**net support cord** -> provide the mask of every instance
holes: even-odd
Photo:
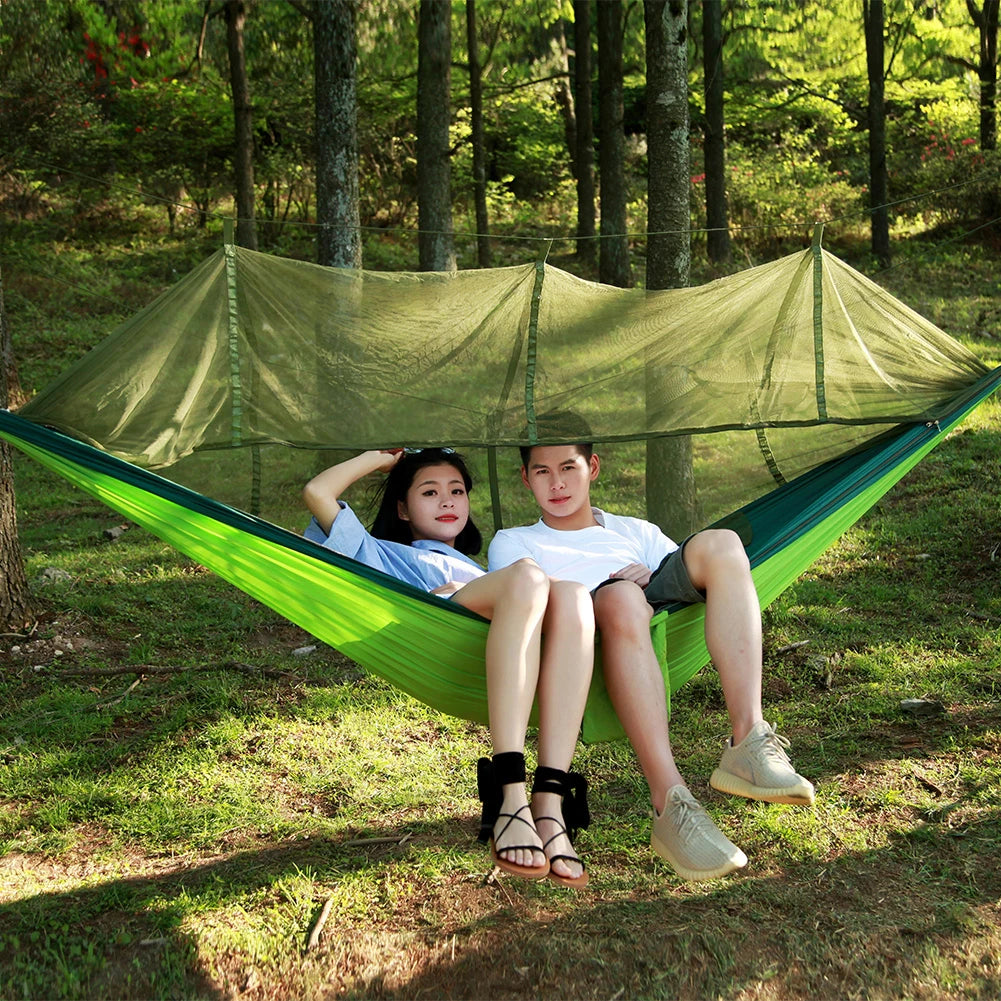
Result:
[[[815,361],[815,378],[818,418],[825,421],[828,416],[825,385],[823,327],[823,281],[824,267],[822,247],[823,223],[819,223],[815,226],[812,243],[813,263],[813,318]]]
[[[826,397],[823,328],[823,277],[824,267],[822,245],[823,223],[817,223],[814,229],[811,250],[812,254],[813,304],[812,318],[814,345],[815,391],[818,415],[821,420],[826,420],[828,416]],[[765,427],[760,423],[755,432],[759,449],[766,466],[775,483],[780,486],[788,482],[772,450]],[[751,399],[751,414],[756,422],[760,420],[757,399]],[[763,375],[762,386],[766,382]]]
[[[545,261],[541,260],[536,262],[535,280],[532,294],[526,357],[525,409],[526,411],[528,440],[532,445],[538,442],[535,406],[535,383],[538,343],[538,327],[540,306],[545,274]]]
[[[231,443],[235,448],[242,444],[243,394],[240,367],[239,329],[239,317],[237,297],[237,271],[236,267],[233,220],[227,217],[224,221],[224,244],[228,313],[228,339],[230,363],[230,378],[232,394],[231,425]],[[251,514],[259,515],[261,508],[262,472],[260,446],[254,443],[251,447],[251,492],[249,508]]]

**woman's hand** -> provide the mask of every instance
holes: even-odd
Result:
[[[450,597],[460,590],[465,584],[455,581],[450,581],[430,591],[431,594],[442,597]]]
[[[372,471],[387,473],[400,461],[404,453],[404,448],[394,448],[390,449],[374,450],[370,453],[377,464]]]

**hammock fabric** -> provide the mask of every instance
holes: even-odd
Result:
[[[1001,370],[990,372],[962,346],[816,245],[808,251],[700,288],[653,293],[594,285],[542,264],[445,275],[338,271],[226,247],[105,340],[16,415],[0,411],[0,436],[370,670],[440,711],[486,723],[483,653],[487,623],[455,606],[311,544],[297,535],[140,468],[168,464],[189,453],[273,442],[325,449],[437,444],[493,447],[535,441],[535,416],[550,408],[573,407],[591,423],[596,442],[693,434],[697,481],[712,523],[733,526],[746,542],[762,606],[769,603],[1001,382]],[[650,628],[671,692],[707,663],[701,606],[676,606],[659,613]],[[585,740],[607,740],[622,735],[598,670],[584,720]],[[724,497],[750,493],[751,499],[734,513]]]

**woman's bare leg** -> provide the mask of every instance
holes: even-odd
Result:
[[[543,648],[538,690],[539,719],[538,764],[566,772],[570,766],[579,735],[581,721],[591,681],[594,649],[594,615],[592,598],[584,586],[568,581],[550,581],[548,606],[543,622]],[[547,854],[577,856],[566,835],[555,836],[564,825],[561,796],[554,793],[535,792],[532,796],[532,810],[543,843],[553,838]],[[575,879],[582,872],[582,864],[561,859],[552,864],[553,872]],[[539,820],[549,816],[556,820]]]
[[[524,752],[526,730],[539,681],[542,625],[549,597],[549,580],[533,561],[521,560],[501,570],[492,572],[463,586],[451,600],[491,620],[486,647],[486,666],[489,722],[494,753]],[[527,825],[513,823],[505,840],[516,844],[538,842],[538,850],[506,850],[495,844],[498,854],[515,864],[535,867],[544,865],[545,859],[538,836],[530,834]],[[501,813],[514,815],[529,802],[524,782],[504,785]]]

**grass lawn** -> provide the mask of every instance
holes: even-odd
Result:
[[[583,746],[574,764],[590,778],[593,823],[577,842],[592,875],[584,892],[490,876],[489,854],[476,841],[475,761],[489,747],[485,728],[439,714],[399,693],[138,528],[107,538],[122,519],[21,456],[15,458],[20,533],[39,618],[34,632],[0,639],[0,998],[460,998],[995,999],[1001,993],[1001,401],[986,403],[765,612],[765,713],[792,742],[793,760],[818,788],[812,810],[724,798],[707,785],[728,729],[717,677],[708,667],[673,699],[673,743],[694,792],[751,861],[738,875],[703,884],[685,884],[650,851],[646,788],[625,742]],[[880,282],[995,365],[1001,361],[996,260],[987,252],[954,249],[947,258],[913,246]],[[28,311],[30,288],[7,291],[25,385],[41,385],[84,345],[96,326],[39,323]],[[122,276],[119,302],[142,304],[142,275]],[[38,343],[18,345],[28,326],[40,328]],[[326,920],[313,948],[308,940],[322,913]],[[283,516],[296,515],[293,493]]]

